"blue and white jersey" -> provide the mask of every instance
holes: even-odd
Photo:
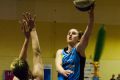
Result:
[[[77,48],[72,48],[72,50],[68,53],[67,54],[66,49],[63,49],[62,54],[62,67],[66,70],[70,70],[74,72],[69,75],[68,76],[67,78],[62,75],[63,74],[58,73],[58,80],[80,80],[81,71],[79,70],[81,70],[80,66],[81,68],[80,59],[81,57],[80,56],[76,49]],[[83,69],[83,71],[84,71],[84,70]]]

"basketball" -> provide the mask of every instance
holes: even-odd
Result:
[[[95,1],[93,0],[74,0],[73,3],[78,10],[83,11],[87,11],[91,9],[92,6],[93,8]]]

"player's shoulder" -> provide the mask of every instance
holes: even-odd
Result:
[[[58,49],[57,52],[57,54],[61,54],[63,50],[64,49]]]

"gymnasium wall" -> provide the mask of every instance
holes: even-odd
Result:
[[[57,76],[54,63],[54,60],[57,49],[65,47],[67,45],[66,42],[66,37],[67,31],[71,28],[76,28],[80,30],[84,31],[86,24],[72,23],[59,23],[41,22],[36,22],[36,26],[40,43],[40,44],[42,51],[42,57],[44,64],[51,64],[52,66],[52,80],[56,80],[56,76]],[[20,25],[19,25],[18,21],[10,20],[0,20],[0,58],[0,70],[1,80],[2,80],[2,75],[4,70],[8,70],[10,64],[14,58],[18,57],[20,51],[24,40],[24,36],[20,29]],[[119,52],[120,52],[119,48],[120,42],[120,36],[119,38],[120,33],[119,31],[120,27],[116,25],[105,25],[106,33],[107,33],[106,36],[105,44],[102,57],[101,58],[101,69],[100,67],[101,72],[101,76],[103,79],[101,80],[109,79],[109,77],[111,77],[112,72],[117,74],[118,72],[119,74],[119,64],[118,64],[114,61],[119,61],[120,59],[119,55],[120,56]],[[94,27],[91,38],[90,39],[89,44],[86,51],[87,59],[90,59],[91,54],[93,56],[96,40],[97,34],[99,27],[100,24],[95,24]],[[29,64],[31,67],[32,70],[32,54],[31,43],[30,43],[28,51],[28,58]],[[104,62],[107,60],[108,61],[108,65]],[[114,65],[118,65],[118,66],[110,67],[107,66],[112,66]],[[110,65],[110,61],[112,61],[111,63]],[[111,70],[110,72],[108,71]]]

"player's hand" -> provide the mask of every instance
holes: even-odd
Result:
[[[64,70],[63,72],[62,70],[62,76],[63,74],[66,78],[67,77],[72,73],[74,72],[70,70]]]

